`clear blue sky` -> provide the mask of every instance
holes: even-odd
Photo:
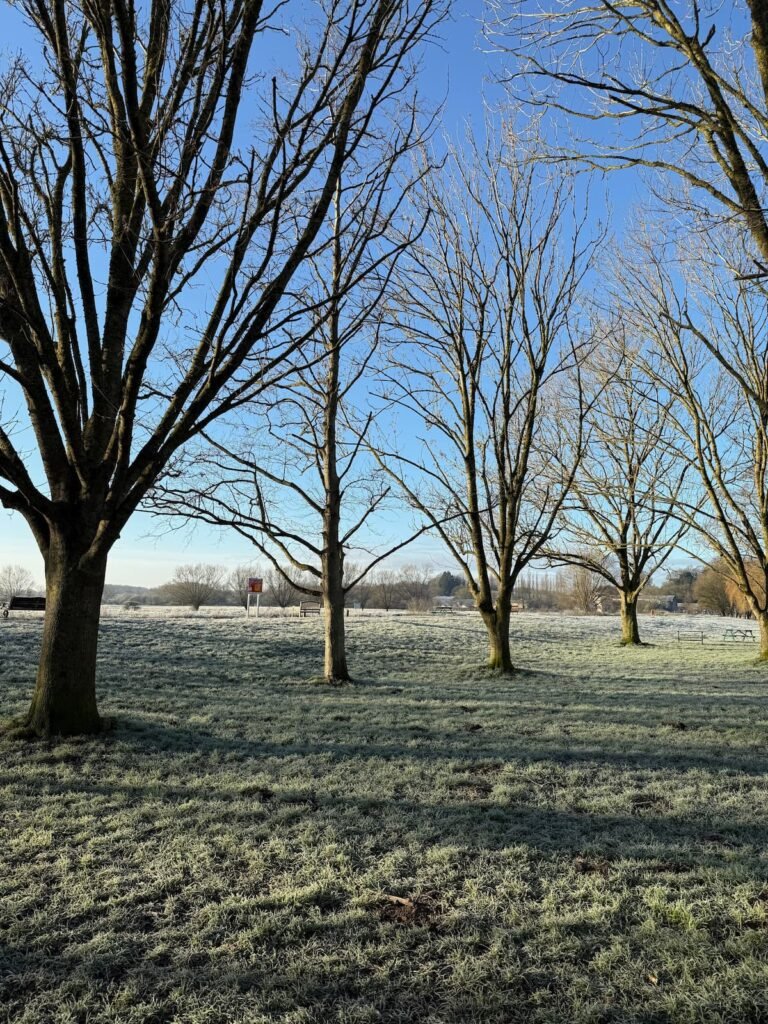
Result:
[[[108,583],[155,586],[168,580],[177,565],[192,561],[210,561],[232,566],[251,559],[254,553],[246,542],[227,532],[198,527],[191,531],[168,533],[157,521],[139,512],[132,519],[110,556],[107,578]],[[432,46],[426,54],[420,87],[431,102],[445,101],[442,130],[452,136],[462,135],[466,120],[482,124],[484,80],[492,66],[492,58],[482,52],[476,18],[482,10],[481,0],[457,0],[453,21],[442,28],[442,45]],[[20,515],[0,508],[0,564],[15,563],[25,565],[42,583],[43,563],[29,530]],[[31,38],[21,25],[18,11],[4,4],[0,16],[0,33],[7,43],[0,57],[0,67],[14,53],[28,48]],[[422,539],[398,557],[397,562],[430,562],[439,570],[451,565],[439,540]],[[383,542],[389,542],[396,536],[403,516],[393,512],[379,519]]]
[[[441,131],[454,138],[461,137],[468,120],[480,129],[484,118],[484,96],[497,100],[500,94],[489,81],[497,67],[496,58],[484,51],[477,18],[482,10],[482,0],[457,0],[452,21],[442,28],[442,43],[432,46],[425,55],[420,87],[429,103],[445,102]],[[110,556],[107,579],[109,583],[155,586],[168,580],[177,565],[187,562],[211,561],[230,566],[251,560],[254,553],[248,544],[233,533],[201,527],[181,532],[168,532],[159,521],[140,513],[134,516]],[[0,564],[11,562],[25,565],[42,582],[43,575],[42,560],[23,520],[16,514],[0,509]],[[423,538],[397,556],[396,562],[428,562],[438,570],[453,567],[439,539]],[[0,61],[28,43],[28,33],[19,30],[18,12],[4,5],[0,14],[0,30],[4,39],[13,41]],[[382,546],[387,546],[408,528],[406,515],[393,511],[377,520],[381,530]],[[623,190],[617,181],[619,197]]]

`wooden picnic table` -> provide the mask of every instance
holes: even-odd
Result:
[[[737,642],[748,642],[746,641],[756,642],[755,631],[751,628],[743,628],[729,627],[724,631],[723,640],[731,640]]]

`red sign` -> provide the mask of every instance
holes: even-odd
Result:
[[[251,593],[259,594],[263,592],[263,579],[259,578],[249,578],[248,583],[248,591]]]

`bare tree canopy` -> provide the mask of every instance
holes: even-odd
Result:
[[[409,176],[403,164],[413,149],[424,142],[422,119],[413,112],[409,121],[388,134],[337,181],[329,227],[320,236],[302,271],[302,293],[295,298],[295,313],[287,330],[306,338],[300,363],[261,399],[246,404],[218,428],[215,438],[205,432],[203,444],[189,448],[171,483],[160,481],[152,494],[152,506],[161,513],[236,530],[256,547],[277,572],[290,565],[291,577],[304,574],[306,592],[323,600],[325,636],[325,678],[332,683],[348,681],[344,610],[346,593],[361,582],[370,568],[406,543],[399,539],[386,551],[373,552],[353,575],[345,569],[346,552],[369,537],[375,516],[387,499],[391,486],[372,458],[365,443],[374,417],[366,407],[369,366],[378,348],[395,267],[424,226],[403,211],[409,191],[422,172]]]
[[[510,54],[509,83],[518,98],[555,112],[561,124],[566,119],[573,144],[553,146],[553,153],[562,158],[576,157],[602,169],[647,168],[677,177],[679,193],[665,198],[704,217],[704,222],[738,219],[748,228],[756,261],[751,271],[763,275],[768,261],[768,153],[764,144],[768,127],[768,9],[762,0],[734,0],[728,3],[701,0],[490,0],[489,35]],[[606,119],[614,119],[614,128],[606,131]]]
[[[412,71],[410,57],[445,11],[439,0],[323,0],[299,37],[294,69],[271,79],[254,73],[250,63],[292,4],[267,7],[258,0],[154,0],[149,4],[27,0],[20,5],[38,44],[34,60],[16,59],[3,73],[0,110],[0,373],[8,394],[19,397],[20,421],[8,418],[0,428],[0,502],[24,515],[45,558],[48,601],[37,686],[26,726],[34,733],[94,731],[100,727],[95,697],[95,661],[100,598],[109,550],[141,500],[177,450],[214,420],[263,388],[302,341],[280,332],[282,301],[325,221],[341,170],[367,142],[378,108],[395,106]],[[43,469],[44,485],[14,433],[29,423]]]
[[[403,278],[395,315],[403,341],[390,347],[388,364],[382,371],[382,396],[409,426],[402,444],[394,428],[377,440],[378,462],[397,483],[418,515],[432,525],[463,572],[489,633],[490,665],[510,672],[509,623],[513,586],[519,574],[540,552],[552,533],[580,454],[582,412],[580,387],[558,388],[569,372],[576,381],[585,342],[578,332],[580,290],[595,247],[573,205],[572,181],[549,173],[528,156],[504,124],[498,143],[490,129],[484,146],[471,141],[464,153],[454,153],[444,170],[425,179],[419,201],[433,212],[426,233],[401,264]],[[409,424],[418,423],[414,439]]]
[[[676,512],[690,465],[675,449],[678,428],[674,413],[675,396],[644,368],[642,346],[631,341],[625,324],[618,320],[599,329],[601,340],[583,370],[594,398],[587,413],[584,449],[569,498],[563,508],[563,530],[557,540],[556,559],[586,568],[619,594],[623,644],[632,645],[641,643],[636,604],[643,589],[664,564],[690,528],[686,517],[682,521]]]
[[[221,590],[225,579],[225,571],[220,566],[199,563],[180,566],[175,571],[172,579],[164,588],[173,603],[190,607],[197,611],[203,605],[209,603],[214,596]]]
[[[511,57],[507,81],[513,94],[568,125],[568,143],[552,136],[547,155],[554,161],[578,161],[603,170],[630,169],[640,171],[665,208],[676,216],[650,224],[640,264],[625,282],[624,295],[636,328],[653,338],[658,351],[657,378],[662,388],[669,384],[676,406],[679,454],[689,460],[701,484],[699,501],[678,502],[677,513],[724,563],[761,624],[763,657],[768,656],[768,621],[765,608],[766,506],[764,461],[768,366],[763,338],[764,281],[768,275],[768,156],[765,143],[768,120],[768,6],[755,0],[739,0],[726,4],[705,0],[491,0],[487,31]]]
[[[586,548],[583,552],[573,551],[574,564],[568,569],[566,577],[570,586],[570,593],[571,599],[577,611],[587,614],[594,614],[600,610],[601,600],[608,589],[603,573],[592,567],[598,566],[610,572],[610,561],[606,556],[602,560],[592,551]]]
[[[289,566],[281,566],[277,567],[269,566],[265,572],[265,596],[269,604],[285,609],[301,598],[301,592],[298,588],[299,582],[299,574]]]
[[[22,566],[10,564],[0,567],[0,601],[8,602],[15,596],[23,595],[34,587],[34,579],[31,573]]]
[[[762,285],[731,270],[748,259],[743,243],[744,230],[721,228],[714,252],[708,244],[678,253],[673,264],[653,239],[647,239],[623,265],[620,297],[625,318],[652,341],[656,357],[647,367],[675,398],[675,449],[679,457],[688,461],[698,480],[697,493],[677,495],[676,516],[689,525],[705,551],[716,556],[724,574],[738,588],[761,627],[761,658],[768,659],[768,415],[768,351],[765,291]],[[724,359],[714,357],[715,348]]]
[[[399,597],[399,578],[395,570],[382,567],[378,567],[369,575],[369,580],[377,595],[378,601],[378,606],[387,611],[393,608]]]

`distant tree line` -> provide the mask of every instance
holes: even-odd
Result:
[[[196,610],[204,606],[246,606],[249,578],[263,579],[261,606],[284,609],[292,608],[307,598],[307,589],[313,577],[303,577],[287,566],[280,570],[245,564],[228,571],[224,566],[200,563],[179,566],[166,584],[153,588],[106,585],[104,589],[104,602],[132,607],[149,606],[185,606]],[[436,574],[427,566],[412,563],[395,568],[380,567],[349,589],[346,606],[366,609],[430,611],[435,598],[458,596],[470,600],[462,577],[449,571]],[[0,589],[4,579],[4,570],[0,569]],[[355,573],[355,566],[350,564],[350,571]]]
[[[184,606],[196,610],[204,606],[245,607],[249,579],[255,577],[263,579],[262,608],[294,609],[306,596],[300,577],[292,585],[288,568],[284,573],[246,564],[231,569],[207,563],[180,565],[169,582],[155,588],[106,584],[102,602],[127,608]],[[462,575],[446,570],[434,575],[428,566],[413,563],[394,568],[382,567],[350,590],[346,604],[351,608],[421,612],[430,611],[438,604],[468,609],[474,605]],[[701,612],[725,616],[750,616],[749,605],[722,561],[709,564],[670,570],[664,578],[646,588],[642,606],[643,611],[667,610]],[[530,571],[521,576],[513,592],[514,603],[519,610],[592,614],[612,612],[618,599],[617,589],[582,565],[554,571]],[[13,597],[44,593],[44,589],[36,585],[32,574],[21,565],[0,565],[0,602],[9,602]]]
[[[196,610],[203,606],[246,606],[248,579],[255,577],[263,579],[262,608],[294,609],[306,596],[307,580],[297,576],[292,584],[289,567],[282,572],[245,564],[231,570],[211,564],[191,564],[178,567],[169,583],[154,588],[105,586],[104,602],[129,607],[154,606],[185,606]],[[460,608],[473,608],[473,600],[461,574],[449,571],[433,574],[428,567],[414,563],[395,568],[381,567],[348,591],[347,607],[363,610],[406,610],[414,612],[430,611],[437,605]],[[725,616],[750,616],[749,606],[723,561],[671,570],[645,588],[641,611],[678,611],[703,612]],[[583,565],[555,571],[531,571],[521,576],[513,592],[514,605],[520,610],[596,614],[616,613],[619,602],[618,589]],[[19,566],[0,566],[0,601],[34,590],[31,574]]]

